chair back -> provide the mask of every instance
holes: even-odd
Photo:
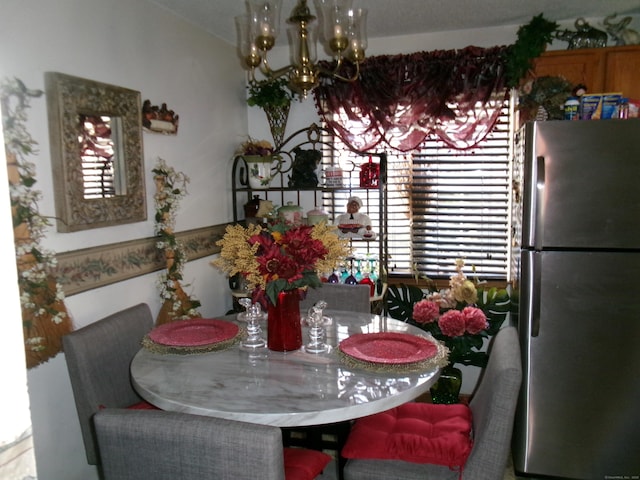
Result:
[[[126,407],[141,401],[130,381],[130,364],[134,356],[141,347],[142,338],[153,328],[153,318],[147,304],[142,303],[108,316],[62,337],[62,341],[75,402],[80,423],[88,464],[98,465],[99,461],[92,418],[102,408]]]
[[[161,480],[196,479],[238,480],[259,478],[263,480],[283,480],[285,476],[283,449],[280,429],[276,427],[174,412],[146,410],[105,409],[97,413],[94,420],[100,450],[103,480],[135,480],[146,479]]]
[[[322,286],[318,288],[308,288],[306,297],[301,303],[301,308],[305,311],[320,300],[327,301],[327,309],[366,313],[370,313],[371,309],[370,300],[370,287],[367,285],[352,285],[342,284],[322,283]]]
[[[464,477],[479,480],[502,479],[510,452],[511,440],[516,407],[522,380],[522,371],[520,349],[516,327],[509,326],[501,329],[493,339],[489,353],[489,360],[470,403],[470,407],[473,413],[474,446],[465,466]]]

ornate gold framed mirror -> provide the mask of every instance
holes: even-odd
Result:
[[[55,72],[45,72],[45,79],[51,150],[57,228],[58,232],[70,232],[142,221],[147,219],[142,144],[141,92]]]

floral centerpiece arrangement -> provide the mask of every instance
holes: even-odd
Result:
[[[259,302],[268,312],[267,348],[278,351],[294,351],[302,347],[301,318],[299,304],[307,288],[321,286],[319,273],[331,272],[347,254],[346,244],[335,234],[335,228],[322,223],[314,225],[293,225],[278,220],[264,226],[250,223],[247,227],[240,225],[228,225],[224,238],[216,243],[221,246],[220,257],[211,263],[230,276],[241,274],[246,280],[249,289],[253,289],[253,302]]]
[[[216,243],[221,247],[220,257],[211,263],[231,277],[239,273],[245,277],[249,289],[253,289],[254,301],[260,301],[264,306],[275,305],[280,292],[291,291],[307,287],[315,288],[321,285],[318,273],[333,271],[342,259],[349,255],[345,241],[338,238],[334,228],[325,224],[290,226],[280,221],[264,226],[252,224],[245,227],[239,224],[227,226],[225,236]]]
[[[456,273],[450,278],[449,288],[442,290],[430,290],[426,293],[417,286],[395,285],[389,286],[388,301],[389,315],[412,324],[428,332],[448,348],[448,365],[444,368],[440,378],[431,390],[433,402],[444,403],[452,403],[457,402],[462,372],[454,366],[458,364],[485,367],[488,360],[488,353],[482,350],[485,340],[496,334],[501,327],[510,309],[511,302],[509,294],[505,289],[483,287],[478,281],[469,280],[463,271],[464,262],[461,258],[456,263]],[[448,378],[456,384],[453,392],[448,390],[444,383]]]
[[[486,366],[488,356],[486,352],[480,351],[483,345],[484,339],[495,335],[502,325],[510,308],[510,298],[506,290],[494,288],[479,290],[474,282],[468,279],[463,271],[464,261],[459,258],[456,262],[456,274],[451,277],[448,289],[427,293],[425,297],[413,306],[411,323],[429,332],[437,339],[443,342],[449,348],[449,364],[453,365],[457,363],[482,367]]]

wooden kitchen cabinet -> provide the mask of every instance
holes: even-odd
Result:
[[[617,49],[607,53],[605,57],[606,60],[604,86],[609,91],[621,91],[623,95],[629,98],[640,99],[640,46],[617,50]]]
[[[535,76],[562,76],[574,84],[583,84],[587,86],[588,93],[621,92],[626,97],[640,99],[640,45],[613,47],[590,49],[559,50],[546,52],[534,61],[534,70]]]

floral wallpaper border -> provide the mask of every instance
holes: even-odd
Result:
[[[56,274],[66,296],[72,295],[163,269],[166,265],[161,253],[156,247],[157,237],[152,237],[59,253],[57,253],[57,265]],[[189,261],[215,254],[220,251],[220,247],[216,246],[216,242],[223,237],[227,224],[221,224],[177,233],[176,237],[182,244]]]

